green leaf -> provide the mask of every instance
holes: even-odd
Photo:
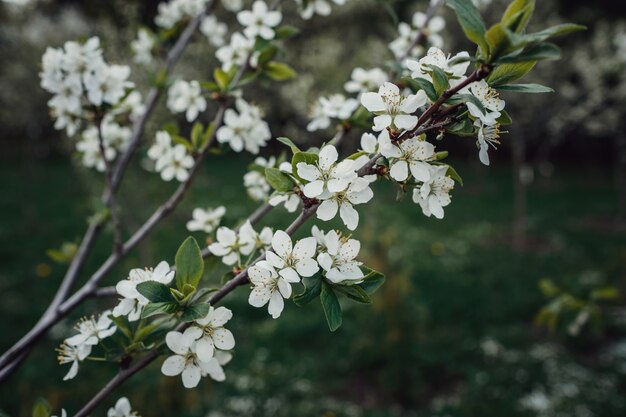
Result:
[[[319,160],[319,156],[316,154],[308,152],[298,152],[293,155],[292,162],[292,174],[297,178],[306,183],[309,182],[299,177],[297,173],[297,164],[301,162],[312,165],[316,165]]]
[[[553,37],[560,36],[579,31],[586,30],[586,27],[578,24],[567,23],[554,26],[536,33],[528,34],[523,36],[525,41],[529,43],[537,43],[542,42],[548,39]]]
[[[490,75],[487,80],[490,85],[501,85],[508,84],[521,78],[529,72],[535,65],[537,61],[531,61],[527,62],[514,64],[505,64],[497,66]]]
[[[443,92],[449,88],[449,82],[448,78],[446,74],[442,69],[438,67],[433,65],[429,65],[432,71],[431,71],[433,82],[434,89],[439,97]]]
[[[471,121],[467,118],[466,118],[456,123],[454,123],[446,127],[446,131],[452,134],[460,136],[475,136],[474,127]]]
[[[332,332],[336,331],[342,324],[342,314],[341,307],[337,298],[337,297],[332,288],[327,282],[323,281],[321,290],[320,299],[329,328]]]
[[[429,81],[425,79],[421,78],[414,79],[410,77],[402,77],[402,81],[416,92],[420,90],[423,90],[431,101],[437,101],[438,95],[433,84]]]
[[[42,398],[38,398],[33,408],[32,413],[32,417],[49,417],[51,414],[51,407],[49,403],[44,399]]]
[[[285,81],[294,78],[298,75],[295,70],[286,64],[273,61],[269,62],[265,65],[264,73],[270,78],[276,81]]]
[[[486,28],[485,24],[478,10],[474,5],[471,0],[446,0],[446,4],[456,12],[457,18],[465,34],[468,38],[482,49],[484,55],[486,55],[488,50],[488,45],[485,38]]]
[[[151,302],[156,303],[164,302],[171,303],[177,303],[176,299],[171,294],[169,287],[162,283],[154,281],[148,281],[137,284],[137,291]]]
[[[279,137],[275,139],[290,148],[293,154],[294,154],[301,151],[300,150],[295,143],[288,138],[286,137]]]
[[[559,59],[561,56],[561,49],[556,45],[549,43],[543,43],[531,47],[518,53],[507,55],[497,59],[496,63],[502,64],[509,63],[517,63],[542,60],[551,59]]]
[[[130,340],[132,339],[132,331],[130,328],[128,320],[125,316],[121,316],[117,317],[110,314],[109,317],[111,320],[125,337]]]
[[[448,151],[442,151],[440,152],[436,152],[435,155],[435,159],[438,160],[442,160],[448,157],[449,153]]]
[[[502,24],[518,34],[525,29],[535,9],[535,0],[514,0],[507,8],[501,20]]]
[[[69,242],[64,242],[59,249],[50,249],[46,251],[46,255],[55,262],[63,264],[66,263],[70,263],[74,257],[76,253],[78,248],[77,244]]]
[[[614,300],[619,298],[620,294],[619,290],[614,287],[607,287],[603,288],[596,289],[591,292],[591,300]]]
[[[540,280],[538,285],[540,290],[543,295],[549,297],[553,297],[561,293],[561,290],[556,286],[552,280],[544,278]]]
[[[212,92],[221,90],[217,83],[210,81],[201,81],[200,84],[201,88],[207,90],[212,91],[214,91]]]
[[[177,303],[171,302],[156,302],[154,303],[150,303],[145,306],[142,311],[141,317],[146,318],[160,314],[170,314],[174,313],[178,310],[179,306]]]
[[[214,78],[221,91],[227,91],[231,78],[230,75],[219,67],[217,67],[214,71]]]
[[[497,120],[498,123],[503,126],[512,124],[512,122],[513,122],[511,117],[506,110],[502,110],[501,113],[501,115]]]
[[[294,303],[299,306],[303,306],[309,303],[321,294],[322,283],[322,279],[318,276],[303,278],[302,283],[304,286],[304,291],[300,294],[296,295],[293,299]]]
[[[372,295],[382,286],[385,281],[385,276],[381,273],[363,265],[361,268],[365,275],[363,281],[359,285],[367,294]]]
[[[287,39],[292,37],[300,33],[300,30],[294,26],[284,25],[274,29],[275,33],[275,39],[279,40],[283,39]]]
[[[481,101],[477,97],[472,94],[457,94],[445,102],[447,104],[454,105],[454,104],[471,102],[482,112],[486,111]]]
[[[195,150],[199,149],[199,146],[201,142],[202,136],[201,136],[204,132],[204,128],[201,122],[195,122],[192,129],[191,134],[191,142]]]
[[[509,91],[523,93],[551,93],[555,91],[552,88],[538,84],[511,84],[495,87],[499,90],[505,91]]]
[[[333,288],[338,291],[344,294],[349,298],[354,301],[364,304],[371,304],[372,301],[368,294],[361,286],[357,285],[334,285]]]
[[[191,306],[186,308],[181,316],[181,320],[184,322],[191,322],[205,317],[208,313],[210,306],[209,304],[196,304],[198,305]]]
[[[265,168],[265,176],[267,181],[272,188],[279,192],[288,192],[293,190],[296,185],[294,181],[288,175],[277,168]]]
[[[176,284],[178,289],[182,291],[186,283],[197,288],[199,282],[202,277],[204,269],[204,263],[199,245],[195,239],[190,236],[183,243],[178,250],[175,257],[176,271]]]
[[[448,171],[447,169],[446,175],[451,178],[457,182],[462,186],[463,186],[463,180],[456,170],[451,166],[450,165],[446,165],[448,166]]]

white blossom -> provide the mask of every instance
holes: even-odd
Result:
[[[389,44],[389,48],[398,60],[405,56],[408,51],[408,56],[420,56],[423,52],[423,47],[420,45],[415,45],[412,49],[411,47],[418,35],[419,31],[407,23],[403,22],[399,22],[398,28],[399,36]]]
[[[170,152],[157,160],[155,168],[160,173],[161,177],[164,181],[170,181],[175,178],[180,182],[186,182],[189,178],[189,171],[194,165],[194,158],[190,155],[189,155],[185,146],[181,144],[177,144],[172,148]]]
[[[284,308],[284,302],[283,298],[290,298],[292,293],[292,289],[289,281],[277,273],[275,269],[266,261],[260,261],[248,269],[249,278],[252,285],[252,289],[248,300],[250,305],[259,308],[268,304],[268,313],[275,319],[280,316]]]
[[[172,139],[170,135],[167,131],[158,131],[155,136],[155,141],[151,147],[149,148],[147,153],[148,157],[156,162],[163,158],[169,157],[169,155],[172,151],[173,146]]]
[[[350,118],[354,112],[359,106],[358,100],[351,98],[347,98],[341,94],[335,94],[328,97],[320,97],[313,107],[311,114],[311,121],[307,126],[308,131],[314,131],[328,128],[331,123],[331,119],[346,120]]]
[[[197,386],[201,378],[203,373],[208,373],[209,369],[209,363],[201,360],[197,354],[196,349],[196,340],[204,334],[201,329],[197,327],[189,327],[182,333],[175,331],[168,332],[166,336],[166,343],[169,349],[173,351],[174,355],[168,357],[163,363],[161,369],[162,373],[167,376],[174,376],[181,375],[183,384],[185,388],[193,388]]]
[[[371,112],[377,115],[374,119],[374,125],[373,130],[380,131],[389,127],[396,127],[399,129],[411,130],[416,126],[418,119],[413,113],[427,102],[427,98],[425,93],[422,89],[416,94],[405,97],[402,96],[398,87],[394,84],[387,82],[382,85],[377,93],[373,92],[364,93],[361,97],[361,103]]]
[[[127,89],[134,86],[133,82],[128,81],[130,74],[130,69],[128,66],[114,65],[108,65],[104,64],[87,73],[83,78],[88,100],[94,105],[99,106],[105,103],[112,105],[118,104],[125,94]]]
[[[206,316],[195,321],[196,325],[202,330],[202,335],[196,340],[196,353],[201,361],[208,362],[213,358],[216,349],[227,350],[233,349],[235,345],[235,341],[232,333],[223,327],[233,316],[232,311],[224,307],[215,308],[211,306]]]
[[[250,171],[244,175],[244,185],[250,198],[255,201],[262,201],[266,200],[269,195],[271,188],[269,184],[266,180],[264,175],[257,171]]]
[[[478,128],[477,133],[477,146],[479,149],[479,159],[484,165],[489,166],[490,162],[488,151],[490,144],[495,149],[497,144],[500,144],[499,138],[500,136],[499,124],[490,125],[486,124],[478,118],[473,124]]]
[[[309,198],[328,198],[333,193],[344,191],[356,175],[353,169],[354,165],[354,161],[347,159],[338,163],[338,153],[336,149],[333,145],[326,145],[320,150],[318,162],[314,165],[308,164],[304,162],[299,162],[296,167],[299,176],[309,182],[303,188],[303,193]]]
[[[145,269],[137,268],[130,270],[128,278],[120,281],[116,284],[116,291],[123,297],[117,306],[113,309],[112,313],[114,317],[128,316],[128,320],[132,322],[139,319],[144,306],[148,304],[149,300],[142,295],[137,289],[137,285],[144,282],[154,281],[165,285],[169,285],[173,279],[175,274],[166,261],[162,261],[153,269]]]
[[[212,233],[219,225],[223,216],[225,215],[226,211],[225,207],[221,206],[214,209],[208,208],[209,209],[195,208],[192,213],[192,219],[186,225],[187,230],[191,232],[197,231],[201,231],[208,234]]]
[[[271,242],[272,246],[272,251],[266,251],[266,259],[269,264],[277,270],[279,275],[289,282],[299,282],[302,277],[311,277],[320,270],[314,258],[316,250],[316,241],[314,237],[310,237],[302,239],[296,242],[295,247],[292,243],[291,237],[283,231],[277,230],[274,235]]]
[[[194,80],[187,82],[183,80],[178,80],[168,89],[168,94],[167,105],[168,109],[174,113],[185,113],[187,121],[191,122],[197,119],[200,112],[206,110],[207,106],[206,100],[202,95],[202,90],[198,81]]]
[[[249,57],[249,66],[256,67],[258,60],[259,52],[253,52],[255,43],[255,39],[250,39],[238,32],[236,32],[231,35],[230,43],[219,48],[215,54],[216,58],[221,62],[221,66],[224,71],[229,71],[234,67],[240,67],[246,64]]]
[[[373,192],[370,187],[370,182],[364,178],[360,177],[352,180],[346,190],[335,193],[321,203],[316,212],[318,218],[324,221],[328,221],[334,218],[338,211],[343,222],[349,230],[355,230],[358,225],[359,219],[359,214],[352,206],[369,202],[373,197]]]
[[[160,3],[158,7],[158,13],[155,19],[155,23],[160,27],[164,29],[169,29],[173,27],[185,18],[191,18],[199,14],[204,8],[206,6],[207,0],[170,0],[172,1]]]
[[[221,227],[217,229],[216,237],[217,241],[209,245],[209,250],[216,256],[222,257],[222,262],[227,265],[241,264],[241,255],[248,256],[257,248],[257,240],[258,236],[248,221],[240,228],[239,233],[226,227]]]
[[[144,29],[140,29],[138,32],[138,37],[131,42],[131,48],[133,52],[134,56],[134,61],[139,64],[145,65],[149,65],[153,62],[153,58],[152,51],[156,45],[154,37],[148,30]]]
[[[68,373],[64,376],[63,381],[72,379],[77,375],[79,367],[79,362],[81,362],[87,358],[91,352],[92,346],[87,344],[83,344],[76,346],[70,345],[65,342],[56,350],[58,352],[57,359],[60,365],[71,363]]]
[[[378,138],[374,135],[368,132],[362,134],[360,142],[361,150],[369,155],[376,154],[379,148],[379,143]],[[382,135],[386,130],[380,133]]]
[[[297,194],[293,193],[286,194],[279,194],[269,199],[269,204],[275,207],[283,203],[286,209],[289,213],[294,213],[300,205],[301,199]]]
[[[450,204],[451,201],[449,193],[454,187],[454,182],[451,178],[447,176],[448,167],[444,165],[435,166],[431,164],[430,169],[430,179],[414,189],[413,194],[413,201],[421,206],[423,213],[428,217],[433,216],[441,220],[444,216],[444,212],[443,208]]]
[[[210,360],[206,366],[202,367],[202,376],[210,376],[214,380],[220,382],[226,379],[224,371],[223,366],[229,363],[232,358],[232,354],[228,352],[220,351],[216,351],[213,358]]]
[[[325,278],[336,284],[347,282],[356,284],[362,281],[364,275],[360,267],[361,263],[355,260],[360,250],[360,242],[355,239],[340,236],[336,231],[332,230],[324,236],[324,242],[326,251],[319,254],[317,258],[319,265],[325,270]]]
[[[228,143],[234,151],[239,152],[245,150],[256,155],[260,150],[260,148],[265,146],[271,137],[271,132],[267,123],[262,119],[260,109],[256,106],[248,103],[242,99],[238,99],[236,102],[237,111],[233,109],[227,109],[224,116],[224,125],[217,130],[216,137],[219,143]]]
[[[76,329],[79,333],[65,340],[66,344],[73,346],[90,345],[90,346],[97,345],[99,341],[112,335],[117,329],[109,317],[110,312],[106,311],[101,314],[97,320],[93,316],[89,318],[85,317],[78,322],[76,326]]]
[[[221,2],[224,8],[232,12],[236,12],[241,10],[243,7],[243,0],[221,0]]]
[[[368,70],[361,68],[355,68],[351,74],[351,80],[345,83],[344,87],[347,92],[352,93],[360,93],[369,92],[377,89],[386,82],[388,81],[388,76],[386,72],[379,68],[375,68]]]
[[[211,15],[204,18],[200,26],[200,31],[214,47],[222,47],[225,43],[225,37],[228,31],[228,28],[226,24],[218,21],[214,15]]]
[[[484,111],[470,101],[466,103],[469,113],[476,118],[480,119],[484,125],[494,125],[497,123],[497,119],[501,116],[501,112],[505,106],[505,102],[499,98],[499,94],[495,89],[491,88],[485,80],[482,80],[471,84],[465,89],[462,91],[467,91],[467,90],[479,100],[484,107]]]
[[[137,416],[137,413],[132,411],[131,405],[129,401],[126,397],[119,398],[114,407],[110,408],[107,413],[107,417],[130,417]]]
[[[327,16],[331,14],[332,9],[331,4],[329,0],[308,0],[305,8],[302,0],[296,0],[297,5],[298,4],[300,13],[303,19],[307,20],[311,18],[316,14],[323,16]],[[332,0],[337,5],[344,5],[347,0]]]
[[[435,156],[435,147],[430,143],[415,137],[408,139],[397,145],[392,143],[387,135],[383,135],[380,148],[382,155],[391,160],[390,175],[396,181],[403,182],[412,174],[415,179],[419,181],[428,181],[430,173],[430,166],[428,162],[434,160]]]
[[[278,11],[271,11],[263,0],[256,0],[253,4],[251,10],[245,10],[238,12],[237,17],[239,23],[245,26],[244,33],[249,39],[255,39],[257,35],[264,39],[269,40],[273,39],[275,35],[273,28],[281,22],[282,18],[282,13]]]
[[[431,47],[428,51],[427,55],[422,58],[418,61],[408,59],[405,63],[408,69],[412,71],[411,77],[425,79],[432,82],[432,77],[429,72],[433,71],[429,66],[435,66],[441,69],[448,75],[450,85],[453,87],[457,85],[462,81],[470,63],[468,53],[464,51],[457,54],[454,57],[446,56],[442,50],[436,47]]]

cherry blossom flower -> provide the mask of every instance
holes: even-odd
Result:
[[[490,125],[486,124],[478,118],[473,124],[478,128],[477,135],[477,146],[479,149],[479,158],[482,163],[487,166],[491,165],[488,153],[489,145],[496,149],[496,145],[500,144],[499,138],[500,136],[499,124]]]
[[[394,127],[401,129],[410,130],[416,126],[418,119],[413,113],[427,102],[427,98],[425,93],[422,89],[416,94],[405,97],[402,96],[398,87],[394,84],[387,82],[380,87],[378,93],[372,92],[364,93],[361,97],[361,103],[371,112],[377,115],[374,119],[374,125],[373,130],[380,131],[389,127]]]
[[[245,26],[244,33],[249,39],[255,39],[257,35],[264,39],[269,40],[273,39],[275,35],[273,28],[281,22],[282,18],[281,12],[277,11],[271,11],[263,0],[258,0],[253,3],[251,11],[245,10],[238,12],[237,17],[239,23]]]
[[[398,28],[399,36],[388,45],[395,57],[398,60],[404,57],[408,50],[408,56],[420,56],[423,52],[423,47],[420,45],[416,45],[411,48],[418,35],[418,30],[412,27],[408,23],[400,22]]]
[[[346,120],[350,118],[354,112],[359,106],[358,100],[350,98],[346,98],[343,94],[335,94],[328,97],[320,97],[313,107],[311,114],[311,121],[307,126],[308,131],[314,131],[328,128],[331,123],[331,119]]]
[[[162,159],[168,158],[173,149],[172,139],[170,135],[167,131],[158,131],[155,136],[155,141],[153,145],[149,148],[147,154],[149,158],[157,162]]]
[[[206,364],[208,365],[202,367],[202,376],[210,376],[214,380],[220,382],[225,380],[226,378],[223,368],[223,366],[229,363],[232,358],[232,354],[228,352],[220,351],[216,351],[213,358]]]
[[[228,27],[225,23],[219,22],[215,16],[212,15],[204,18],[200,26],[200,31],[214,47],[222,47],[225,43],[225,37],[228,31]]]
[[[266,200],[269,195],[271,188],[268,182],[266,181],[265,176],[257,171],[250,171],[244,175],[244,185],[250,198],[255,201],[262,201]]]
[[[117,329],[109,317],[110,311],[106,311],[101,314],[97,320],[93,316],[90,318],[85,317],[78,322],[75,329],[78,330],[78,334],[66,339],[65,343],[72,346],[91,345],[89,346],[97,345],[99,341],[112,335]]]
[[[412,18],[412,26],[419,30],[423,30],[425,36],[429,44],[439,48],[443,47],[443,40],[439,33],[445,28],[446,24],[445,20],[440,16],[432,16],[426,25],[427,15],[422,12],[416,12]]]
[[[326,16],[330,15],[332,10],[330,0],[308,0],[305,8],[302,0],[296,0],[299,6],[300,12],[303,19],[307,20],[313,17],[313,15],[317,14],[322,16]],[[340,5],[344,5],[347,0],[333,0],[333,3]]]
[[[114,407],[110,408],[107,413],[107,417],[130,417],[137,416],[137,413],[132,411],[131,405],[129,401],[126,397],[119,398]]]
[[[374,135],[367,132],[362,134],[360,142],[361,150],[369,155],[378,153],[379,142],[378,144],[378,138]]]
[[[187,121],[190,122],[196,120],[200,112],[206,110],[207,104],[206,100],[202,95],[202,91],[199,82],[195,80],[188,82],[182,80],[178,80],[168,89],[168,94],[167,105],[168,109],[174,113],[185,113]]]
[[[310,237],[297,241],[294,247],[290,236],[283,231],[279,230],[274,233],[271,243],[273,251],[266,251],[266,259],[269,264],[277,270],[279,275],[289,282],[299,282],[302,277],[311,277],[320,270],[314,258],[316,250],[316,241],[314,237]]]
[[[454,182],[451,178],[447,176],[448,167],[445,165],[434,166],[430,165],[430,179],[414,189],[413,194],[413,201],[421,206],[424,215],[428,217],[433,216],[441,220],[444,216],[444,212],[443,208],[450,204],[451,201],[449,193],[454,187]]]
[[[135,321],[140,318],[143,307],[150,301],[137,291],[137,285],[144,282],[152,281],[167,285],[173,280],[175,273],[166,261],[162,261],[153,269],[144,269],[138,268],[132,269],[129,273],[128,278],[120,281],[116,285],[116,291],[123,297],[118,305],[113,309],[112,313],[114,317],[127,316],[129,321]]]
[[[99,106],[105,103],[115,105],[124,97],[127,89],[135,85],[127,79],[130,75],[130,69],[128,66],[114,65],[102,65],[95,70],[86,74],[83,78],[88,100],[94,105]]]
[[[171,152],[158,159],[155,168],[160,173],[161,177],[164,181],[170,181],[175,178],[180,182],[185,182],[189,177],[189,171],[194,165],[194,160],[192,156],[187,153],[187,150],[184,145],[178,144],[172,148]]]
[[[473,116],[481,120],[483,124],[490,125],[494,125],[497,123],[497,119],[501,116],[501,112],[505,106],[505,101],[500,99],[497,91],[489,86],[486,81],[482,80],[471,84],[465,89],[462,91],[467,91],[467,90],[479,100],[484,107],[484,111],[483,111],[471,101],[466,103],[469,113]]]
[[[275,269],[266,261],[260,261],[248,269],[249,278],[252,285],[252,290],[248,300],[250,305],[259,308],[268,304],[268,312],[275,320],[280,316],[284,308],[284,302],[283,298],[290,298],[292,293],[292,289],[289,281],[277,273]]]
[[[456,86],[462,81],[470,63],[468,53],[464,51],[457,54],[454,57],[446,56],[442,50],[436,47],[431,47],[428,51],[427,55],[422,58],[418,61],[412,60],[407,60],[406,63],[407,68],[412,71],[412,78],[422,78],[432,82],[432,76],[428,73],[432,71],[430,65],[438,67],[448,74],[449,78],[449,82],[452,87]],[[467,60],[455,63],[451,61],[456,60],[463,59],[467,57]]]
[[[231,35],[230,43],[221,47],[216,51],[215,56],[222,64],[222,69],[225,71],[229,71],[234,67],[239,67],[245,65],[249,57],[249,66],[256,67],[258,60],[259,52],[253,52],[254,48],[255,40],[247,38],[241,33],[236,32]]]
[[[186,225],[187,230],[191,232],[197,231],[201,231],[208,234],[212,233],[219,225],[222,218],[225,215],[226,211],[225,207],[220,206],[214,209],[209,208],[205,210],[201,208],[195,208],[192,213],[192,219]]]
[[[201,329],[197,327],[189,327],[182,333],[175,331],[168,332],[166,336],[166,344],[170,350],[174,352],[174,355],[168,357],[163,363],[161,369],[162,373],[167,376],[174,376],[181,375],[183,384],[185,388],[193,388],[197,386],[204,372],[209,372],[208,363],[199,358],[196,351],[196,341],[203,333]]]
[[[344,84],[345,90],[350,93],[360,93],[369,92],[377,89],[386,82],[388,81],[388,76],[386,72],[379,68],[375,68],[368,70],[361,68],[356,68],[352,71],[351,80]]]
[[[303,193],[309,198],[327,198],[333,193],[344,191],[356,175],[353,169],[354,161],[348,159],[337,163],[338,157],[338,153],[336,149],[333,145],[326,145],[320,151],[319,156],[319,160],[315,166],[300,161],[297,165],[298,176],[310,182],[303,187]]]
[[[361,263],[355,260],[360,250],[360,243],[357,239],[346,238],[339,235],[336,231],[332,230],[324,236],[324,242],[326,247],[326,251],[318,255],[317,259],[320,266],[324,269],[326,279],[336,284],[348,282],[356,284],[362,281],[364,275],[360,267]]]
[[[71,345],[65,342],[56,350],[58,352],[57,359],[60,365],[71,363],[68,373],[64,376],[63,381],[72,379],[77,375],[79,368],[79,362],[81,362],[87,358],[91,352],[92,346],[87,344],[83,344],[76,346]]]
[[[409,172],[417,181],[428,181],[430,170],[428,162],[435,159],[435,147],[430,143],[415,137],[406,140],[398,145],[392,143],[386,134],[381,137],[381,145],[380,147],[382,155],[391,160],[391,166],[389,174],[395,181],[404,182],[409,176]]]
[[[138,32],[138,37],[131,42],[131,48],[133,52],[134,56],[134,62],[144,65],[148,65],[153,62],[153,58],[152,51],[156,45],[154,37],[148,30],[144,29],[140,29]]]
[[[287,194],[280,194],[273,197],[269,199],[268,203],[274,207],[284,203],[284,206],[289,213],[294,213],[300,205],[301,200],[299,196],[294,193],[289,193]]]
[[[202,330],[202,335],[196,340],[196,353],[201,361],[208,362],[213,358],[216,349],[227,350],[233,349],[235,345],[235,341],[231,332],[223,327],[233,316],[232,311],[224,307],[215,308],[211,306],[207,315],[203,318],[195,321],[196,325]]]
[[[248,256],[256,249],[257,243],[257,235],[247,221],[238,233],[226,227],[218,227],[216,236],[217,242],[209,244],[209,249],[213,254],[222,258],[222,262],[227,265],[233,265],[241,262],[241,255]]]
[[[241,10],[243,7],[243,0],[222,0],[221,2],[224,8],[232,12],[236,12]]]
[[[206,6],[207,0],[170,0],[172,1],[160,3],[158,7],[158,13],[155,19],[155,23],[160,27],[165,29],[169,29],[173,27],[185,17],[193,17],[199,14],[204,8]]]
[[[360,177],[352,180],[346,190],[335,193],[321,203],[316,212],[318,218],[324,221],[328,221],[334,218],[338,211],[343,222],[349,230],[355,230],[358,225],[359,219],[359,213],[354,209],[353,205],[363,204],[369,202],[373,197],[373,192],[370,187],[370,181],[364,178]]]
[[[237,112],[233,109],[227,109],[224,116],[224,125],[217,130],[216,137],[219,143],[228,143],[234,151],[240,152],[244,149],[253,154],[258,154],[260,148],[265,146],[271,137],[271,133],[268,124],[262,119],[260,109],[256,106],[248,103],[242,99],[238,99],[236,103]]]

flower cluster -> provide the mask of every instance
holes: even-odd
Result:
[[[251,10],[242,10],[237,15],[237,19],[241,25],[245,26],[244,33],[247,38],[252,39],[256,39],[257,36],[266,40],[270,40],[275,37],[275,33],[273,29],[275,27],[282,21],[282,13],[274,10],[270,10],[265,2],[261,0],[258,0],[253,3]]]
[[[347,98],[341,94],[335,94],[328,97],[320,97],[313,107],[311,114],[312,121],[307,126],[307,130],[311,132],[328,128],[331,123],[331,119],[346,120],[350,118],[354,112],[359,106],[358,100],[351,98]]]
[[[258,154],[261,147],[265,146],[267,142],[271,137],[271,133],[268,125],[262,118],[262,114],[260,108],[247,102],[241,98],[236,101],[236,109],[227,109],[224,116],[224,125],[217,130],[216,137],[219,143],[228,143],[233,150],[237,152],[244,150],[254,154]]]
[[[79,321],[76,326],[77,334],[71,337],[67,338],[57,350],[58,354],[58,361],[60,365],[71,363],[70,369],[63,379],[64,380],[72,379],[77,375],[79,367],[79,363],[88,357],[91,353],[93,346],[97,345],[100,341],[112,335],[117,329],[109,317],[110,312],[106,311],[101,314],[97,320],[96,317],[84,318]]]
[[[167,285],[173,280],[175,273],[166,261],[162,261],[153,269],[144,269],[136,268],[131,270],[127,279],[122,280],[117,283],[116,288],[117,292],[122,298],[117,306],[113,309],[112,313],[114,317],[126,316],[130,322],[139,320],[143,309],[150,301],[137,291],[137,285],[146,282],[152,281]]]
[[[119,153],[126,150],[132,135],[131,129],[127,127],[123,127],[116,123],[109,116],[102,121],[100,128],[95,126],[91,126],[83,131],[81,138],[76,144],[76,149],[80,154],[83,165],[88,168],[94,168],[100,172],[104,172],[106,167],[106,163],[114,160]],[[101,151],[101,140],[104,153]]]
[[[130,70],[129,66],[109,65],[104,61],[99,38],[93,37],[83,43],[70,41],[65,43],[63,48],[48,48],[42,58],[41,86],[47,91],[54,95],[48,102],[52,115],[55,119],[55,128],[59,130],[65,129],[68,135],[73,136],[77,131],[82,120],[87,118],[87,113],[92,107],[118,106],[128,91],[133,85],[129,80]]]
[[[200,26],[200,31],[214,47],[220,47],[224,45],[225,41],[225,37],[228,31],[228,27],[225,23],[219,22],[215,16],[211,15],[204,18]]]
[[[160,3],[158,7],[158,13],[155,19],[155,23],[160,27],[164,29],[169,29],[177,25],[181,20],[188,18],[192,18],[200,13],[206,6],[208,0],[170,0],[172,1]]]
[[[110,408],[107,413],[107,417],[131,417],[139,415],[137,412],[133,411],[129,400],[125,397],[119,398],[114,407]]]
[[[422,55],[424,51],[422,44],[415,44],[415,40],[421,31],[424,35],[424,43],[440,48],[443,46],[443,39],[439,33],[445,28],[445,20],[439,16],[433,16],[427,23],[427,14],[418,12],[413,15],[411,24],[403,22],[399,23],[398,27],[399,37],[390,43],[389,47],[396,59],[400,59],[404,57],[417,57]]]
[[[194,165],[194,158],[188,152],[187,148],[182,144],[174,144],[169,133],[165,131],[160,131],[156,133],[155,142],[148,150],[148,157],[155,162],[155,170],[160,173],[161,177],[164,181],[170,181],[175,178],[180,182],[186,181],[189,177],[189,171]]]
[[[332,10],[331,1],[329,0],[309,0],[305,2],[302,0],[295,0],[299,7],[299,11],[302,18],[306,20],[311,19],[315,15],[327,16],[331,14]],[[332,3],[341,6],[345,4],[349,0],[332,0]]]
[[[195,208],[192,213],[192,219],[186,225],[187,230],[191,232],[200,231],[209,234],[213,232],[219,225],[223,216],[225,215],[226,211],[225,207],[220,206],[214,209],[208,208],[209,209]]]
[[[256,232],[248,220],[236,231],[223,226],[217,229],[216,237],[217,241],[209,245],[209,250],[216,256],[222,257],[222,262],[227,265],[242,265],[242,256],[249,256],[259,249],[263,249],[270,245],[273,234],[271,229],[267,227],[263,228],[260,233]]]
[[[134,55],[134,61],[139,64],[148,65],[152,63],[154,58],[153,57],[152,52],[156,45],[156,40],[154,36],[151,32],[143,28],[138,31],[138,35],[136,39],[131,42],[131,48]]]
[[[225,375],[222,366],[229,362],[232,357],[227,351],[234,349],[235,341],[231,332],[223,327],[232,317],[232,311],[224,307],[210,308],[206,316],[196,321],[182,333],[177,331],[168,332],[166,336],[166,343],[168,347],[174,354],[166,359],[162,365],[161,372],[167,376],[174,376],[181,375],[183,384],[187,388],[195,388],[203,376],[208,376],[217,381],[225,381]]]
[[[192,122],[197,119],[199,114],[207,108],[207,101],[202,95],[202,90],[198,81],[194,80],[189,82],[182,80],[176,80],[168,90],[167,108],[174,113],[184,113],[188,122]]]

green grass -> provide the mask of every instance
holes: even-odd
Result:
[[[509,244],[512,204],[510,173],[504,168],[478,168],[474,166],[459,166],[467,187],[457,187],[444,221],[425,218],[410,200],[395,202],[395,191],[386,183],[377,187],[375,202],[361,209],[361,224],[356,236],[363,240],[362,259],[387,275],[387,282],[370,307],[344,303],[344,325],[336,333],[329,333],[317,301],[301,309],[289,302],[281,319],[274,322],[265,312],[248,306],[245,288],[224,302],[236,315],[229,325],[237,340],[234,360],[227,368],[227,382],[217,385],[205,380],[197,390],[184,391],[178,379],[161,377],[156,364],[114,393],[128,396],[136,409],[146,416],[430,416],[441,415],[494,417],[534,415],[518,407],[519,399],[540,385],[554,390],[554,376],[546,371],[545,361],[530,354],[535,345],[549,343],[556,351],[553,367],[564,375],[574,366],[583,367],[589,375],[579,382],[581,394],[558,404],[562,413],[584,405],[596,415],[619,416],[626,414],[626,405],[619,394],[625,385],[617,363],[599,359],[604,349],[624,335],[623,329],[612,327],[582,334],[583,344],[561,335],[550,335],[532,326],[533,316],[546,301],[537,288],[538,280],[547,276],[559,283],[574,283],[587,272],[594,272],[601,281],[625,289],[626,265],[626,241],[623,234],[596,225],[598,219],[611,219],[615,204],[610,178],[589,170],[561,168],[551,180],[542,179],[529,190],[530,247],[527,252],[515,253]],[[63,274],[65,266],[51,263],[44,251],[80,237],[100,187],[97,176],[70,167],[67,161],[53,161],[31,166],[5,165],[1,166],[0,235],[1,350],[7,348],[44,310]],[[34,400],[40,396],[73,412],[115,371],[113,365],[84,363],[76,380],[60,382],[66,370],[56,366],[53,349],[66,334],[76,317],[109,307],[113,301],[95,300],[54,329],[11,382],[0,389],[0,407],[12,416],[29,415]],[[225,223],[232,226],[256,206],[239,198],[246,159],[224,158],[209,162],[185,203],[107,278],[107,285],[119,281],[130,268],[150,265],[161,259],[173,260],[174,251],[187,234],[183,227],[193,206],[225,205],[229,209]],[[124,222],[133,230],[154,208],[154,203],[174,188],[137,170],[129,172],[128,183],[121,196]],[[93,271],[110,250],[111,232],[106,231],[83,272]],[[485,339],[496,339],[506,350],[495,357],[485,357],[480,346]],[[292,219],[277,209],[263,224],[285,225]],[[224,267],[205,278],[217,283]],[[593,389],[600,381],[612,381],[603,390]],[[97,415],[103,415],[116,398],[111,398]]]

